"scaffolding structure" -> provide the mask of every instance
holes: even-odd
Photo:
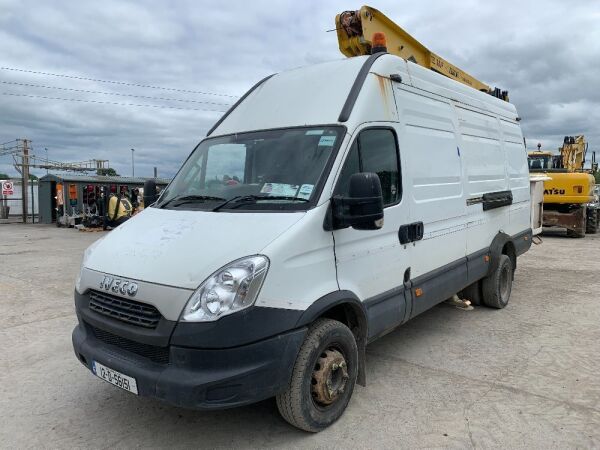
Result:
[[[58,171],[82,172],[97,171],[101,172],[109,168],[109,160],[104,160],[94,159],[85,161],[73,162],[66,162],[54,161],[30,153],[32,148],[31,143],[32,141],[28,139],[17,139],[0,144],[0,157],[5,156],[11,156],[13,160],[13,165],[17,171],[21,175],[22,185],[22,219],[23,223],[27,223],[28,199],[26,193],[27,193],[30,177],[30,169],[34,168]],[[31,197],[33,201],[33,184],[31,187],[32,191]],[[32,212],[32,222],[33,220],[33,208],[31,208]]]

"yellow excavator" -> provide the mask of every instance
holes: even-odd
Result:
[[[559,149],[559,154],[541,150],[538,143],[538,151],[528,152],[529,168],[531,173],[545,172],[552,179],[544,181],[544,200],[543,227],[557,227],[566,229],[569,237],[584,237],[586,233],[597,233],[600,217],[600,205],[594,195],[595,181],[594,174],[599,170],[595,158],[595,151],[592,155],[590,169],[585,169],[586,156],[588,151],[588,145],[583,135],[577,136],[565,136],[563,144]]]
[[[387,43],[387,51],[404,59],[423,66],[478,90],[482,91],[508,102],[508,91],[497,88],[492,88],[439,56],[431,51],[378,10],[368,6],[363,6],[359,11],[346,11],[336,16],[336,28],[340,52],[348,57],[366,55],[370,55],[373,47],[373,36],[384,33]]]

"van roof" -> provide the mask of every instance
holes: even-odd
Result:
[[[517,120],[517,109],[513,105],[396,56],[385,54],[380,57],[362,56],[343,59],[299,68],[276,74],[259,83],[228,111],[209,134],[221,135],[258,130],[308,125],[343,124],[351,127],[367,121],[394,121],[398,119],[392,92],[384,81],[392,74],[400,75],[402,85],[408,86],[429,96],[439,96],[501,116],[512,121]],[[348,117],[341,117],[341,112],[357,79],[361,80],[361,68],[366,76],[355,97],[355,102]]]

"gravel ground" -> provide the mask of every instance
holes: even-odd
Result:
[[[76,323],[73,302],[73,284],[84,248],[102,235],[39,225],[0,225],[0,448],[38,447],[65,448],[76,447],[309,447],[404,447],[599,448],[600,442],[600,234],[572,240],[557,234],[544,237],[544,242],[520,258],[510,304],[501,312],[481,307],[467,312],[442,303],[367,348],[367,388],[358,386],[345,414],[334,426],[314,436],[288,426],[279,416],[273,399],[238,409],[214,412],[200,412],[178,409],[150,399],[135,397],[92,376],[76,359],[71,348],[71,332]]]

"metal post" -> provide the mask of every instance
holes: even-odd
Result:
[[[27,194],[29,178],[29,157],[28,140],[23,138],[22,170],[22,190],[22,219],[23,223],[27,223],[28,207]]]
[[[132,177],[135,177],[134,160],[134,155],[135,149],[131,148],[132,162]]]
[[[31,198],[32,216],[31,214],[32,219],[32,223],[35,223],[35,208],[34,189],[34,184],[32,180],[31,187]]]

